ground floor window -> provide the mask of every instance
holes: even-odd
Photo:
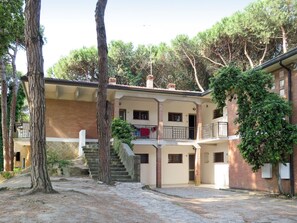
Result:
[[[168,163],[182,163],[182,154],[168,154]]]
[[[223,162],[224,162],[224,152],[218,152],[214,153],[214,163]]]
[[[135,154],[140,156],[140,163],[143,164],[147,163],[145,164],[149,163],[149,154]]]

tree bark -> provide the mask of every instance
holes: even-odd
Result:
[[[96,23],[97,38],[97,42],[99,65],[98,90],[97,93],[97,127],[99,150],[99,180],[107,184],[111,184],[110,167],[110,123],[109,118],[110,114],[109,110],[109,104],[107,100],[108,69],[108,65],[106,35],[104,17],[107,0],[98,0],[96,7],[95,17]]]
[[[184,49],[182,49],[183,52],[189,61],[193,69],[194,73],[195,80],[197,85],[201,92],[204,92],[205,91],[199,81],[196,67],[196,61],[194,56],[192,55],[191,54],[192,58],[188,55]]]
[[[245,41],[244,48],[244,53],[248,60],[251,68],[254,68],[254,65],[252,60],[249,55],[247,51],[247,44]]]
[[[13,171],[14,167],[14,143],[13,139],[15,123],[16,115],[16,114],[17,94],[19,85],[18,80],[16,73],[16,63],[15,63],[17,52],[17,46],[18,48],[17,44],[13,49],[13,54],[10,55],[11,59],[12,71],[12,77],[13,81],[12,85],[12,98],[10,106],[10,112],[9,131],[8,135],[9,139],[9,144],[10,162],[11,168]]]
[[[30,123],[30,131],[31,135],[30,139],[31,149],[31,189],[26,194],[38,192],[51,193],[55,192],[52,187],[50,179],[48,174],[46,161],[45,134],[45,108],[44,85],[43,59],[42,52],[42,43],[43,45],[42,37],[40,33],[40,18],[41,0],[27,0],[25,7],[25,39],[27,59],[28,69],[29,101]]]
[[[288,46],[287,41],[287,34],[285,29],[284,26],[281,26],[282,37],[283,53],[286,53],[287,51],[287,44]]]
[[[3,153],[4,161],[4,171],[12,171],[10,162],[11,160],[9,149],[8,135],[8,131],[7,112],[7,88],[6,73],[6,69],[5,62],[3,57],[0,58],[1,68],[1,104],[2,132]]]

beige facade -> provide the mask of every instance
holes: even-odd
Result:
[[[216,183],[215,176],[206,174],[208,170],[213,173],[216,169],[214,164],[210,167],[203,166],[201,162],[202,151],[213,152],[212,146],[219,148],[225,152],[228,148],[221,148],[222,143],[227,141],[227,133],[226,110],[223,116],[215,114],[216,107],[211,101],[208,93],[176,90],[172,84],[169,89],[154,88],[152,82],[154,78],[149,78],[147,87],[141,87],[117,85],[114,78],[108,87],[108,99],[112,105],[113,117],[120,117],[132,124],[135,129],[134,154],[145,154],[148,158],[148,162],[141,164],[141,183],[159,187],[168,185],[193,183],[200,184],[204,180],[203,172],[208,179],[204,182]],[[67,155],[69,151],[76,157],[81,149],[74,147],[80,143],[79,132],[86,130],[85,142],[96,141],[96,94],[97,84],[88,82],[75,82],[63,80],[46,79],[45,84],[46,108],[46,133],[48,145],[57,145],[66,147],[60,150]],[[27,81],[23,80],[26,89]]]

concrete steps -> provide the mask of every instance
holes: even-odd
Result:
[[[124,166],[119,157],[112,147],[111,146],[110,155],[110,163],[111,179],[112,181],[125,182],[134,182]],[[92,178],[92,179],[97,180],[99,175],[99,166],[98,149],[96,145],[91,145],[93,146],[86,147],[83,149],[87,163],[89,167],[89,173]]]

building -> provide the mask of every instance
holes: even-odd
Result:
[[[108,99],[111,103],[113,108],[113,117],[120,117],[133,125],[135,129],[134,153],[141,156],[141,182],[150,185],[162,186],[176,184],[187,184],[196,181],[196,183],[214,184],[219,187],[228,186],[228,163],[227,110],[219,111],[211,101],[209,92],[203,93],[191,91],[176,90],[174,84],[168,84],[168,89],[154,88],[153,75],[148,75],[146,87],[118,85],[114,78],[110,78],[108,88]],[[46,113],[46,139],[48,149],[57,149],[68,158],[74,158],[82,154],[81,145],[85,143],[97,142],[96,123],[96,93],[97,83],[62,80],[46,78],[45,83]],[[15,140],[16,148],[28,148],[29,144],[28,132],[23,138],[21,134]],[[22,167],[26,166],[28,153],[21,151],[20,157],[23,162]],[[27,77],[22,78],[26,93],[28,88]],[[18,128],[19,133],[25,130]]]
[[[266,164],[262,169],[255,173],[251,172],[251,167],[244,161],[237,147],[241,139],[236,134],[237,128],[233,121],[236,116],[236,105],[230,102],[223,111],[218,110],[212,101],[209,92],[184,91],[175,89],[175,85],[170,83],[167,89],[154,88],[153,75],[148,75],[146,87],[118,85],[115,78],[110,78],[107,93],[113,108],[112,116],[121,118],[132,124],[135,128],[134,153],[141,156],[141,183],[160,187],[168,185],[185,184],[196,182],[196,184],[213,184],[217,187],[225,187],[276,192],[278,191],[277,180],[273,173],[278,170],[281,174],[283,186],[286,192],[294,194],[297,189],[297,154],[296,149],[288,161],[288,166],[281,165],[273,171],[271,164]],[[96,123],[96,93],[97,83],[64,80],[45,78],[46,113],[46,137],[48,149],[56,149],[66,157],[70,159],[82,155],[82,145],[97,142]],[[292,102],[293,114],[289,119],[291,123],[297,124],[297,48],[270,60],[254,69],[262,69],[273,74],[275,82],[274,91]],[[15,140],[15,147],[17,154],[16,166],[24,167],[30,165],[29,155],[30,149],[28,126],[23,125],[17,128],[19,135]],[[27,93],[27,78],[23,76],[22,80]]]

